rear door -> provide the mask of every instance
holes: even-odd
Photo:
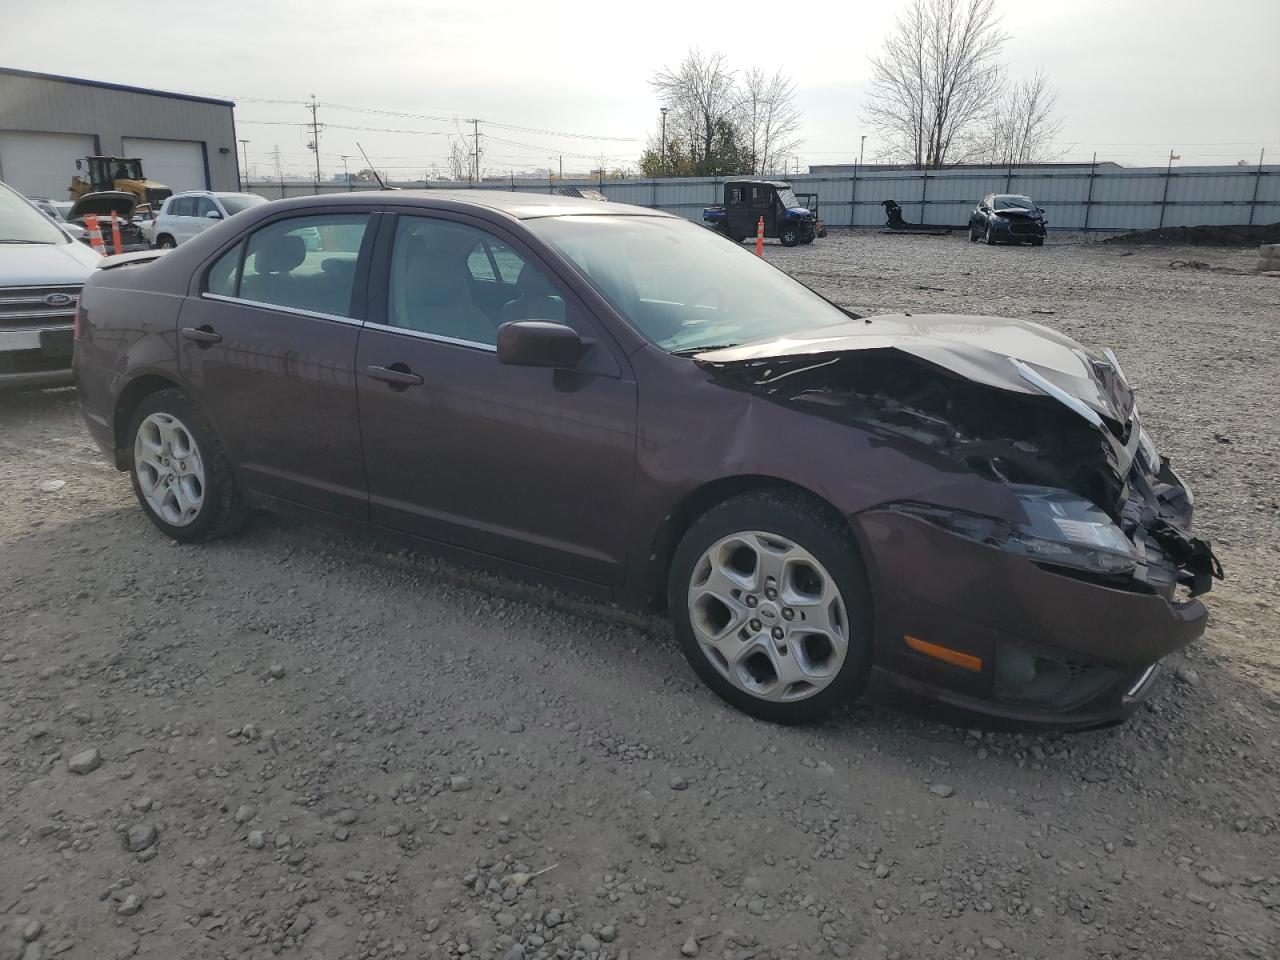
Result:
[[[287,215],[264,224],[217,257],[202,279],[202,289],[184,304],[179,321],[180,367],[223,442],[242,482],[252,490],[317,509],[366,520],[367,498],[356,404],[354,365],[375,214],[344,208]]]
[[[462,215],[388,216],[370,286],[369,317],[360,339],[356,379],[373,522],[476,552],[597,584],[621,583],[634,464],[637,389],[623,358],[614,352],[572,292],[517,238]],[[495,348],[497,329],[504,322],[526,319],[566,322],[594,344],[579,368],[569,371],[500,365]]]

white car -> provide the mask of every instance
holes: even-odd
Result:
[[[215,223],[251,207],[268,202],[260,196],[246,193],[199,191],[190,191],[171,195],[167,198],[149,229],[153,245],[162,249],[172,248],[192,238]]]
[[[72,377],[73,328],[81,287],[103,258],[91,248],[75,240],[64,226],[56,223],[29,201],[0,182],[0,387],[40,387],[71,383]]]

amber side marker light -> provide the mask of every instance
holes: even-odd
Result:
[[[904,635],[904,641],[908,647],[920,653],[966,670],[977,673],[982,672],[982,662],[981,658],[932,643],[923,640],[909,635]]]

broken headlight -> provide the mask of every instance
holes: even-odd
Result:
[[[1108,515],[1092,503],[1070,492],[1056,488],[1010,484],[1028,518],[1020,524],[975,514],[919,504],[900,504],[895,509],[912,514],[959,535],[1006,550],[1034,561],[1108,576],[1131,573],[1136,567],[1136,552],[1134,546]]]

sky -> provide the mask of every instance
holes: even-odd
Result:
[[[799,164],[852,162],[865,135],[866,160],[876,157],[876,137],[863,118],[872,57],[907,0],[709,4],[652,0],[647,4],[536,4],[523,0],[439,3],[434,0],[221,0],[132,0],[127,13],[111,14],[100,0],[0,0],[0,66],[235,99],[238,137],[246,139],[250,174],[272,175],[277,147],[285,174],[315,170],[305,100],[318,98],[322,176],[364,166],[356,142],[394,179],[421,178],[434,167],[445,171],[450,139],[471,131],[470,118],[479,118],[487,169],[499,173],[563,167],[566,175],[594,168],[604,156],[609,168],[635,166],[646,139],[657,130],[659,104],[648,82],[656,68],[677,63],[691,47],[725,54],[732,68],[781,68],[793,76],[804,121]],[[1057,90],[1062,160],[1109,159],[1128,165],[1176,163],[1256,163],[1261,148],[1280,163],[1280,0],[995,0],[1009,34],[1003,59],[1012,78],[1044,70]]]

